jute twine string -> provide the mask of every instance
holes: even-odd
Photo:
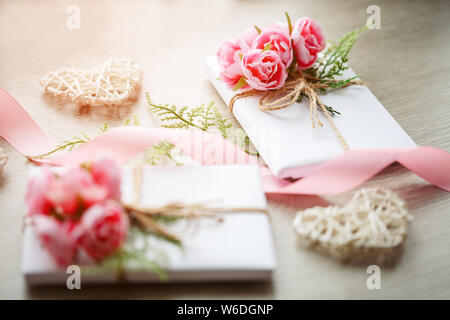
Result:
[[[412,218],[403,200],[391,191],[378,188],[372,189],[362,189],[355,193],[351,201],[344,206],[314,207],[298,212],[293,224],[296,231],[302,240],[319,251],[349,262],[365,262],[369,260],[379,262],[384,262],[395,253],[396,249],[400,248],[406,239],[408,232],[408,226]]]
[[[142,165],[134,166],[133,173],[134,199],[132,203],[124,203],[122,204],[132,218],[135,218],[138,223],[146,229],[155,232],[172,241],[177,242],[181,241],[177,236],[172,234],[160,225],[155,218],[163,216],[166,217],[195,218],[203,217],[216,219],[220,222],[224,220],[217,214],[239,212],[259,212],[268,214],[267,209],[247,207],[235,207],[231,208],[221,207],[213,207],[202,203],[196,204],[185,204],[177,202],[170,203],[166,205],[154,207],[140,207],[142,179]]]
[[[311,75],[300,73],[290,73],[288,79],[282,88],[273,90],[268,90],[261,96],[261,91],[254,89],[244,91],[233,96],[228,107],[232,114],[236,100],[251,96],[260,96],[259,103],[260,110],[265,111],[273,111],[285,108],[294,103],[302,96],[308,97],[310,109],[310,117],[313,129],[316,125],[323,126],[318,114],[318,107],[324,113],[344,151],[349,149],[348,145],[332,119],[330,114],[321,100],[316,90],[331,88],[330,84],[322,83],[320,79]],[[362,85],[363,81],[350,81],[341,87],[347,87],[353,85]],[[337,83],[337,80],[331,80],[327,82]]]
[[[80,106],[85,105],[119,105],[124,103],[135,91],[140,84],[142,77],[142,70],[140,66],[132,61],[127,59],[114,59],[112,58],[101,65],[90,69],[80,69],[64,67],[54,72],[50,72],[42,79],[40,83],[44,90],[56,96],[64,97],[68,97],[75,103]]]

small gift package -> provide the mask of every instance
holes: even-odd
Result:
[[[99,257],[94,252],[101,252],[105,242],[111,244],[119,228],[104,228],[104,235],[99,230],[96,239],[106,237],[93,245],[92,237],[86,241],[84,236],[79,236],[81,247],[72,259],[61,265],[55,257],[65,257],[56,251],[64,239],[49,246],[47,233],[43,232],[43,224],[27,223],[24,232],[22,266],[23,274],[29,284],[65,284],[68,276],[65,269],[70,265],[80,266],[82,283],[113,283],[119,281],[140,282],[156,282],[161,280],[190,282],[203,281],[252,281],[269,279],[276,264],[270,221],[266,211],[266,200],[262,187],[258,166],[208,166],[189,165],[176,167],[162,166],[124,167],[121,176],[121,202],[130,220],[127,238],[119,250],[101,261],[96,261],[91,257]],[[138,213],[141,208],[147,208],[146,212],[151,213],[150,208],[167,208],[183,206],[191,210],[176,212],[185,214],[185,218],[180,215],[162,215],[152,220],[160,225],[176,239],[166,237],[144,232],[136,232],[136,227],[132,227],[132,219],[137,218],[148,222],[145,217],[129,214],[130,208]],[[29,185],[27,201],[33,198],[37,185],[43,186],[42,179]],[[96,216],[89,211],[94,211],[91,206],[83,215],[79,224],[84,225]],[[91,168],[93,178],[102,177],[98,181],[105,183],[107,175],[95,173]],[[53,193],[51,199],[60,196]],[[35,231],[38,225],[40,234]],[[34,167],[32,171],[42,170]],[[199,214],[194,218],[189,216]],[[205,208],[210,208],[206,213]]]
[[[324,126],[312,128],[308,101],[303,101],[279,110],[264,112],[258,108],[258,97],[247,97],[236,101],[233,110],[233,114],[245,131],[261,156],[274,174],[280,178],[292,177],[298,178],[320,163],[336,156],[344,152],[332,129],[325,121]],[[388,112],[367,87],[359,85],[330,91],[320,97],[326,105],[334,106],[341,114],[333,117],[333,121],[347,143],[350,149],[416,147],[415,143]],[[215,57],[208,57],[206,61],[210,80],[226,104],[229,105],[231,98],[237,93],[219,78],[220,68]]]
[[[326,45],[325,36],[319,24],[310,18],[300,18],[294,25],[286,13],[288,23],[280,23],[266,27],[249,28],[239,39],[222,42],[215,57],[207,57],[206,62],[210,80],[273,173],[280,178],[300,178],[318,164],[341,154],[348,149],[387,148],[405,148],[417,146],[370,91],[347,65],[348,53],[358,37],[366,28],[347,33],[337,42]]]

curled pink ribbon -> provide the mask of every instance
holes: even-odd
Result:
[[[437,148],[425,146],[406,149],[368,149],[350,150],[337,157],[322,163],[307,173],[302,179],[292,182],[274,177],[266,167],[261,167],[264,189],[266,193],[283,194],[335,194],[345,192],[362,184],[391,164],[397,162],[432,184],[450,192],[450,154]],[[34,161],[56,165],[63,165],[69,163],[78,163],[93,160],[99,155],[108,153],[122,164],[137,154],[164,140],[172,142],[184,153],[202,164],[258,164],[257,159],[240,150],[237,146],[225,140],[220,136],[197,130],[127,127],[120,127],[108,131],[85,143],[80,147],[70,152]],[[55,148],[55,144],[42,130],[18,102],[0,87],[0,135],[22,154],[29,156],[46,153]]]

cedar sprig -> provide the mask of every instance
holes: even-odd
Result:
[[[129,126],[131,125],[136,126],[140,126],[140,122],[138,116],[136,115],[131,118],[126,118],[124,121],[123,125],[125,126]]]
[[[194,127],[203,131],[207,131],[215,123],[214,112],[213,113],[214,101],[207,104],[202,104],[199,106],[192,108],[186,106],[178,107],[175,105],[163,104],[156,104],[151,101],[148,91],[146,94],[147,101],[152,111],[159,119],[162,123],[161,126],[167,128],[182,128],[187,129],[190,127]]]
[[[75,136],[68,140],[64,140],[59,144],[52,150],[46,153],[38,155],[32,156],[27,156],[28,160],[41,159],[47,156],[51,155],[60,151],[71,151],[75,148],[87,142],[91,139],[88,135],[83,132],[80,132],[79,136]],[[125,126],[134,125],[138,126],[140,125],[137,115],[132,118],[125,118],[123,125]],[[99,130],[101,134],[102,133],[109,131],[110,127],[108,123],[104,122]]]
[[[148,91],[146,94],[147,101],[153,114],[162,122],[161,126],[168,128],[179,128],[188,129],[192,127],[205,131],[209,131],[213,128],[219,130],[221,135],[225,139],[231,140],[246,152],[253,155],[257,155],[259,154],[251,150],[250,144],[250,140],[242,129],[232,129],[232,125],[228,119],[222,114],[214,104],[214,102],[203,104],[198,107],[189,108],[188,106],[179,107],[175,105],[163,104],[156,104],[151,101]]]
[[[175,149],[175,145],[165,140],[164,140],[159,143],[153,146],[147,150],[146,155],[146,162],[150,165],[156,165],[161,161],[163,157],[166,157],[171,160],[174,164],[178,166],[182,165],[182,163],[181,163],[175,159],[172,155],[173,150]]]
[[[30,160],[37,159],[41,159],[45,157],[60,151],[71,151],[76,147],[80,145],[85,143],[90,140],[90,137],[85,134],[86,133],[81,132],[79,136],[75,136],[68,140],[64,140],[59,144],[52,150],[46,153],[34,156],[27,156],[27,159]]]
[[[70,151],[74,149],[78,144],[82,144],[90,140],[90,137],[86,134],[84,132],[80,132],[80,134],[79,136],[75,136],[71,139],[62,141],[62,143],[57,146],[57,149],[61,150],[65,150]]]
[[[232,125],[229,121],[229,120],[225,118],[221,112],[215,107],[213,108],[214,114],[215,125],[217,128],[221,133],[223,138],[226,139],[228,136],[229,132],[232,127]]]
[[[361,28],[347,33],[335,43],[330,40],[328,46],[314,68],[315,74],[320,80],[321,82],[326,84],[333,88],[339,88],[347,84],[351,81],[359,77],[358,75],[347,79],[335,81],[336,77],[342,76],[344,71],[348,69],[348,65],[347,65],[349,53],[359,37],[361,33],[367,30],[367,25]]]

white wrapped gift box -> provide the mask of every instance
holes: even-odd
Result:
[[[276,264],[275,254],[270,222],[267,214],[260,212],[232,212],[222,214],[223,223],[210,218],[198,218],[194,230],[181,234],[183,244],[182,248],[153,236],[153,245],[165,253],[167,262],[163,267],[169,278],[168,284],[175,281],[191,282],[202,281],[256,281],[270,279]],[[204,203],[215,207],[232,208],[266,208],[266,201],[261,182],[258,166],[208,166],[188,165],[175,167],[163,166],[153,166],[143,167],[142,175],[141,206],[159,206],[174,202],[189,204]],[[23,237],[22,270],[27,282],[31,284],[56,284],[65,285],[68,275],[65,270],[57,266],[50,256],[41,246],[32,226],[26,226]],[[122,198],[124,202],[130,202],[134,195],[132,167],[123,167]],[[125,270],[127,282],[161,282],[156,274],[143,270]],[[113,283],[118,281],[117,273],[112,271],[107,273],[81,275],[81,283]]]
[[[265,112],[258,109],[258,97],[248,97],[236,100],[232,113],[243,128],[262,157],[273,173],[280,178],[299,178],[320,163],[343,153],[344,151],[326,118],[320,114],[324,126],[312,128],[310,116],[309,102],[306,98],[300,103],[296,103],[280,110]],[[333,117],[334,122],[351,149],[376,148],[405,148],[417,146],[414,142],[387,111],[366,86],[355,85],[330,91],[320,96],[323,103],[332,107],[342,113]],[[219,79],[220,67],[215,57],[208,57],[206,61],[210,80],[224,101],[228,106],[231,99],[236,93]],[[355,75],[351,70],[347,70],[347,76]]]

